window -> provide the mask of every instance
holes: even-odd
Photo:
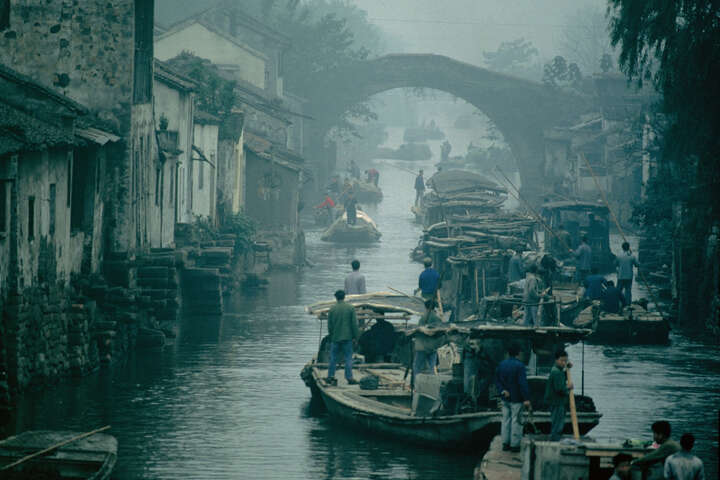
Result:
[[[199,164],[198,179],[198,187],[201,191],[204,187],[204,162],[200,160]]]
[[[67,154],[67,168],[68,174],[67,181],[66,204],[67,208],[71,206],[72,193],[73,169],[73,151],[69,151]]]
[[[153,65],[153,44],[154,14],[154,2],[143,0],[135,0],[135,44],[133,98],[135,104],[149,103],[152,97]]]
[[[156,168],[155,197],[155,205],[158,206],[160,205],[160,182],[161,170],[158,168]]]
[[[70,210],[70,219],[71,231],[77,231],[85,228],[88,216],[87,207],[89,199],[87,198],[88,194],[92,195],[92,190],[88,190],[88,183],[85,179],[92,179],[90,161],[90,153],[89,149],[84,148],[76,150],[76,156],[71,164],[72,168],[68,174],[70,179],[72,180]]]
[[[35,196],[29,196],[28,199],[28,239],[33,241],[35,232]]]
[[[0,0],[0,31],[7,29],[10,25],[10,0]]]
[[[8,224],[8,203],[9,205],[8,196],[9,190],[7,182],[0,180],[0,233],[6,233],[9,227]]]

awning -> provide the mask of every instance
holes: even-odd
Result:
[[[91,127],[87,127],[89,128],[75,129],[75,134],[79,137],[99,145],[103,146],[109,142],[117,142],[122,138],[106,131]]]

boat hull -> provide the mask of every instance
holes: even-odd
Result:
[[[408,409],[406,414],[398,414],[397,411],[386,413],[372,400],[360,399],[355,395],[345,393],[342,387],[328,386],[320,377],[319,370],[310,364],[305,367],[303,377],[314,397],[321,399],[332,421],[388,437],[397,438],[416,445],[441,450],[474,450],[487,447],[494,436],[499,433],[502,416],[500,410],[453,415],[426,417],[413,416]],[[579,412],[578,417],[581,434],[588,432],[598,424],[601,414],[594,412]],[[534,412],[532,424],[538,432],[550,433],[550,412]],[[568,413],[565,428],[566,433],[571,433],[572,429]]]

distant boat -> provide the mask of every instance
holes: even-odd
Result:
[[[347,213],[343,213],[343,215],[333,222],[333,224],[325,231],[321,237],[322,241],[341,243],[370,243],[379,241],[381,234],[373,220],[363,211],[357,209],[357,221],[355,225],[349,225],[347,222]]]
[[[383,192],[379,187],[372,183],[355,180],[353,183],[353,189],[354,195],[357,201],[363,203],[379,203],[383,198]]]
[[[109,479],[117,459],[118,442],[114,436],[102,433],[97,433],[68,444],[39,457],[30,460],[6,471],[0,471],[0,478],[44,478],[102,480]],[[36,430],[38,431],[27,431],[0,441],[0,469],[22,458],[78,436],[81,432],[65,431]]]

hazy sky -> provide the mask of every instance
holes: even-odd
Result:
[[[351,0],[367,11],[371,20],[402,42],[405,52],[443,54],[474,63],[482,63],[482,50],[495,50],[501,41],[511,40],[521,37],[529,38],[540,51],[542,57],[555,56],[558,44],[567,15],[589,5],[605,9],[607,0]]]

